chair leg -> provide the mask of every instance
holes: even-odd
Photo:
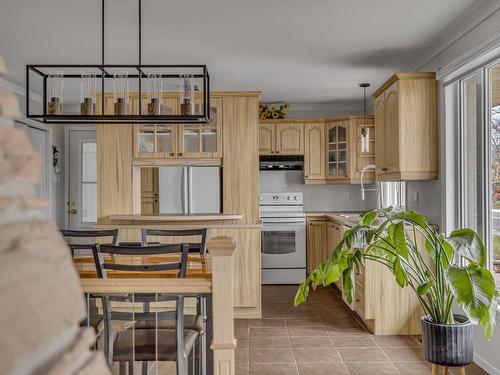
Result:
[[[458,374],[459,375],[466,375],[465,367],[459,367],[461,368],[457,368]]]
[[[432,375],[439,375],[439,366],[434,364],[432,364]]]
[[[205,336],[203,332],[198,338],[198,375],[205,375],[205,361],[204,344]]]
[[[119,362],[119,375],[126,375],[126,363],[124,362]]]
[[[134,375],[134,363],[133,361],[129,361],[128,364],[129,375]]]
[[[176,365],[177,375],[185,375],[184,368],[184,360],[179,360],[179,358],[176,362]]]
[[[442,369],[443,367],[442,374],[444,375],[448,375],[449,371],[448,373],[448,366],[443,366]]]
[[[148,373],[148,363],[147,361],[143,361],[142,364],[142,375],[147,375]]]

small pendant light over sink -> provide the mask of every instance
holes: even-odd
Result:
[[[368,83],[360,83],[359,85],[363,90],[363,125],[361,129],[360,143],[361,147],[360,146],[361,153],[371,153],[370,146],[370,127],[367,126],[366,111],[366,89],[371,85]]]

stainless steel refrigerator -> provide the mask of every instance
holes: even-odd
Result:
[[[159,214],[174,214],[221,213],[221,168],[217,167],[201,166],[164,166],[159,168]]]

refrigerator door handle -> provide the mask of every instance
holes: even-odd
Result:
[[[181,180],[181,201],[182,211],[184,214],[187,213],[186,196],[186,185],[185,181],[186,175],[185,177],[186,171],[186,167],[183,167],[182,169]]]
[[[187,195],[188,209],[188,213],[192,213],[192,180],[193,182],[192,173],[192,167],[187,167],[188,172],[187,176],[188,180],[187,185]]]

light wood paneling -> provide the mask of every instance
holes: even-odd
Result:
[[[420,171],[424,173],[434,173],[437,178],[438,162],[438,140],[437,117],[437,84],[436,80],[406,80],[400,82],[401,91],[400,94],[400,105],[399,120],[401,125],[400,142],[405,142],[404,152],[400,151],[401,164],[401,169],[402,173]],[[406,108],[411,108],[414,110],[403,110]]]
[[[133,182],[132,173],[132,159],[133,125],[123,124],[105,124],[96,126],[97,152],[97,215],[99,224],[103,224],[107,223],[107,216],[115,214],[133,214],[133,191],[132,186]]]
[[[307,123],[304,125],[305,131],[304,144],[305,142],[304,167],[304,178],[307,180],[325,180],[325,144],[324,140],[325,135],[323,122],[319,122],[317,123]]]
[[[275,133],[276,139],[276,153],[286,155],[304,155],[304,124],[300,123],[280,123],[275,125],[276,127]]]
[[[274,154],[275,148],[276,147],[275,142],[275,132],[276,128],[274,124],[264,124],[259,124],[259,131],[258,135],[259,139],[259,155],[269,155]]]
[[[260,255],[260,229],[217,229],[209,230],[209,238],[220,236],[227,236],[233,238],[236,244],[236,250],[233,256],[232,265],[233,263],[234,287],[234,307],[257,307],[260,309],[261,302]]]
[[[258,209],[259,177],[258,127],[259,97],[225,97],[223,105],[224,128],[223,133],[223,147],[224,151],[223,166],[223,213],[239,213],[243,215],[242,223],[259,223]]]

